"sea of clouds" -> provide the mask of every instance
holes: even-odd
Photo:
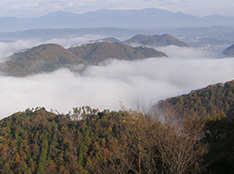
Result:
[[[72,72],[67,69],[60,69],[51,73],[45,73],[22,78],[8,77],[0,75],[0,119],[19,111],[23,111],[28,108],[43,107],[50,109],[56,110],[61,113],[66,113],[74,107],[87,105],[100,110],[107,109],[114,110],[118,110],[123,106],[126,108],[135,108],[137,102],[144,103],[144,105],[156,104],[159,100],[183,94],[188,93],[192,90],[202,88],[212,84],[229,81],[234,79],[234,58],[222,58],[218,55],[193,48],[181,48],[173,46],[158,48],[168,54],[169,58],[151,58],[142,60],[132,61],[108,60],[102,63],[98,66],[90,66],[81,72]],[[0,53],[3,57],[17,50],[29,48],[28,46],[32,47],[32,43],[39,45],[38,41],[16,41],[13,48],[14,43],[0,43]],[[64,46],[69,46],[83,43],[89,41],[81,37],[80,40],[69,42],[65,40],[53,40],[54,43],[58,43]]]

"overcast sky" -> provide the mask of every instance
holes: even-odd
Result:
[[[180,12],[192,14],[198,16],[204,16],[208,15],[217,14],[227,16],[234,16],[234,0],[172,0],[0,0],[0,17],[10,16],[25,17],[31,17],[40,16],[51,12],[60,10],[72,12],[77,13],[82,13],[96,10],[105,8],[108,9],[130,9],[153,8],[160,8],[176,12],[180,11]]]

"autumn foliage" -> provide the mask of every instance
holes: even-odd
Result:
[[[182,119],[175,117],[164,115],[162,121],[162,115],[154,114],[145,114],[135,111],[127,111],[123,110],[116,112],[107,110],[100,112],[98,110],[87,107],[81,108],[74,108],[74,112],[65,115],[52,113],[47,111],[43,108],[29,109],[24,112],[17,113],[0,121],[0,173],[84,173],[98,173],[96,174],[112,173],[195,173],[202,170],[202,157],[206,151],[206,144],[199,143],[199,138],[203,133],[203,129],[205,125],[205,121],[197,117]]]

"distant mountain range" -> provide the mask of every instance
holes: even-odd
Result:
[[[106,42],[115,43],[117,42],[126,44],[132,46],[141,46],[155,47],[168,46],[173,45],[183,47],[188,46],[187,44],[183,42],[168,34],[159,35],[155,34],[156,35],[149,35],[139,34],[132,37],[131,38],[124,41],[121,41],[113,37],[109,37],[102,39],[96,40],[96,42]]]
[[[20,31],[10,32],[0,32],[0,39],[3,41],[12,41],[20,39],[39,39],[46,40],[44,39],[63,38],[84,37],[88,35],[99,35],[109,37],[114,37],[127,38],[131,37],[140,33],[151,34],[152,31],[131,29],[125,29],[109,27],[104,27],[102,28],[81,28],[77,29],[73,28],[53,29],[47,29],[49,28],[43,29],[36,29]]]
[[[83,64],[84,65],[95,65],[107,59],[112,58],[116,59],[133,60],[140,59],[152,57],[167,57],[167,55],[154,49],[145,47],[138,47],[134,48],[121,43],[97,42],[99,43],[88,44],[68,49],[66,49],[59,45],[55,44],[47,44],[38,46],[28,50],[22,52],[16,53],[9,57],[7,61],[1,64],[0,65],[0,70],[7,75],[18,76],[25,76],[38,73],[45,72],[50,72],[62,67],[66,67],[70,68],[71,66]]]
[[[48,40],[56,38],[68,38],[83,37],[87,38],[87,36],[94,35],[105,39],[94,40],[94,41],[117,42],[123,42],[127,39],[135,36],[140,34],[143,35],[151,36],[155,35],[155,33],[164,35],[163,34],[167,33],[171,35],[190,46],[205,49],[212,50],[220,53],[229,45],[234,44],[234,28],[228,27],[216,26],[211,27],[187,28],[181,28],[173,30],[167,29],[154,29],[146,30],[126,29],[106,27],[102,28],[87,28],[73,29],[69,28],[61,29],[38,29],[21,31],[11,32],[0,32],[0,42],[9,42],[21,39],[24,40],[35,39],[44,40]],[[88,37],[90,42],[92,37]]]
[[[85,28],[89,27],[93,28],[102,27],[112,27],[134,29],[145,29],[168,28],[195,27],[222,26],[234,26],[234,17],[227,17],[215,15],[211,16],[202,17],[198,17],[187,14],[181,13],[180,12],[176,13],[165,10],[154,8],[149,9],[131,10],[106,10],[106,9],[89,12],[81,14],[76,14],[67,12],[59,11],[48,14],[40,17],[34,18],[26,18],[8,17],[0,18],[0,31],[12,31],[33,29],[52,28]]]
[[[181,41],[180,41],[172,36],[168,34],[158,35],[151,35],[153,36],[144,35],[140,34],[133,37],[128,40],[124,41],[124,43],[130,45],[132,44],[149,46],[153,47],[166,46],[172,45],[179,46],[188,46],[188,45]]]

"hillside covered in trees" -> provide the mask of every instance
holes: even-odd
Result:
[[[124,60],[134,60],[147,58],[152,57],[168,57],[165,53],[158,51],[152,48],[142,47],[131,47],[127,45],[121,43],[115,42],[117,43],[103,42],[96,42],[98,43],[86,44],[75,47],[71,47],[69,50],[74,54],[83,59],[91,64],[97,64],[109,58]]]
[[[15,76],[23,76],[40,73],[45,72],[51,72],[59,68],[66,67],[68,67],[72,65],[77,65],[82,64],[87,65],[88,63],[82,59],[73,54],[69,51],[61,46],[56,44],[43,44],[45,45],[40,45],[32,48],[28,50],[13,54],[13,55],[9,57],[7,61],[0,64],[0,70],[6,74],[8,75]]]
[[[142,47],[131,47],[121,43],[97,42],[99,43],[86,44],[81,46],[73,47],[66,49],[59,45],[55,44],[45,44],[37,46],[22,52],[16,53],[11,56],[7,58],[7,61],[0,64],[0,71],[4,74],[14,76],[24,76],[46,72],[51,72],[57,69],[62,68],[71,68],[72,66],[83,65],[85,66],[90,65],[96,65],[101,62],[107,59],[132,60],[144,59],[154,57],[166,57],[168,56],[164,53],[156,50],[152,48]]]
[[[182,118],[169,114],[165,115],[163,122],[159,121],[163,118],[153,111],[150,115],[141,113],[134,111],[127,111],[123,110],[116,112],[107,110],[100,112],[96,109],[92,109],[88,107],[81,108],[74,108],[74,112],[64,115],[46,111],[45,108],[28,109],[24,112],[20,112],[16,113],[11,116],[0,121],[0,173],[76,173],[80,174],[85,173],[107,174],[112,173],[166,173],[170,174],[175,173],[183,174],[188,173],[209,173],[214,171],[217,173],[227,172],[229,173],[233,171],[233,134],[234,122],[227,119],[225,117],[221,118],[206,120],[197,116]],[[220,146],[219,150],[215,149]],[[201,141],[197,141],[202,137]]]
[[[166,108],[168,107],[173,109],[178,113],[182,115],[189,112],[189,113],[193,114],[195,113],[202,117],[212,117],[218,115],[227,115],[228,118],[234,118],[234,81],[230,81],[230,82],[215,84],[216,85],[211,85],[205,88],[193,91],[188,94],[170,98],[164,101],[160,101],[157,106],[161,108]]]
[[[183,47],[189,46],[187,44],[183,42],[168,34],[158,35],[156,34],[151,36],[147,35],[139,34],[140,35],[136,35],[129,39],[123,42],[126,44],[132,45],[132,44],[149,46],[152,47],[157,47],[173,45]]]

